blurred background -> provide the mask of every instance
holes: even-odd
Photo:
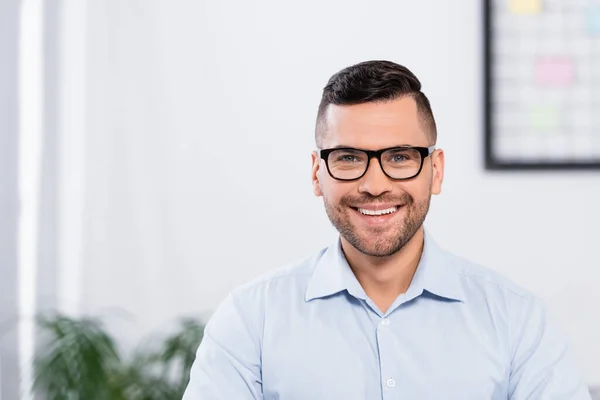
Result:
[[[322,88],[333,72],[366,59],[388,59],[408,66],[419,78],[431,102],[439,130],[438,146],[446,151],[447,166],[443,195],[434,198],[426,225],[444,248],[494,269],[539,295],[570,337],[589,385],[600,384],[600,263],[598,256],[600,216],[600,171],[489,171],[484,164],[484,47],[483,2],[479,0],[382,1],[370,3],[348,0],[285,2],[270,0],[243,1],[139,0],[0,0],[0,399],[29,398],[35,369],[31,362],[42,343],[32,316],[56,310],[73,318],[99,317],[124,353],[135,348],[150,335],[168,334],[184,316],[204,321],[232,288],[258,275],[315,252],[336,237],[319,200],[312,195],[310,177],[314,122]]]

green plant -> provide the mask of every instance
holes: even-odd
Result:
[[[195,353],[204,333],[204,324],[192,319],[182,319],[176,332],[162,341],[156,348],[139,346],[130,357],[124,357],[120,352],[113,337],[104,328],[100,320],[93,318],[72,318],[58,313],[38,318],[38,325],[41,329],[42,344],[36,354],[34,362],[34,375],[33,392],[48,400],[181,400],[188,382],[190,370],[195,358]]]

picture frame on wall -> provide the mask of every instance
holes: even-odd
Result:
[[[600,169],[600,4],[594,0],[569,1],[555,0],[484,0],[484,148],[485,168],[491,170],[571,170]]]

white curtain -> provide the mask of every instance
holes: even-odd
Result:
[[[80,270],[63,270],[65,290],[77,296],[79,312],[104,316],[119,336],[133,343],[143,335],[162,330],[182,314],[206,318],[229,290],[261,273],[314,251],[333,238],[333,230],[325,219],[318,200],[312,196],[310,182],[310,152],[313,145],[312,122],[320,93],[306,89],[299,80],[288,89],[278,87],[278,82],[287,79],[284,68],[300,57],[288,48],[277,65],[261,64],[261,54],[252,59],[253,44],[233,46],[240,54],[226,54],[229,41],[245,40],[236,33],[227,39],[212,37],[231,11],[217,2],[169,2],[148,0],[87,2],[85,34],[85,106],[75,104],[85,112],[85,131],[81,131],[84,156],[80,160],[83,173],[82,201],[64,197],[62,223],[70,216],[67,203],[81,204],[81,221],[62,237],[63,258],[80,260]],[[281,111],[281,98],[287,95],[301,99],[304,108]],[[68,187],[73,170],[63,171],[62,185]],[[67,279],[71,273],[80,274],[80,288],[73,288],[78,282]],[[60,156],[79,158],[74,147]],[[298,111],[306,116],[299,124]],[[214,46],[223,40],[225,47]],[[321,75],[313,80],[325,81]],[[69,63],[63,69],[68,75]]]
[[[19,26],[19,0],[0,1],[0,25],[2,32],[0,36],[0,230],[0,399],[16,398],[19,388],[19,335],[15,325],[19,310],[18,294],[18,243],[17,239],[19,207],[18,198],[18,127],[19,123],[18,90],[18,48]]]

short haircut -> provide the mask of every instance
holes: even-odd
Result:
[[[322,148],[324,135],[327,131],[326,111],[330,104],[339,105],[354,105],[372,102],[380,102],[391,101],[406,96],[410,96],[415,100],[421,124],[433,145],[437,139],[437,130],[435,120],[431,108],[429,100],[421,90],[421,82],[408,68],[390,61],[380,60],[372,60],[359,63],[343,69],[332,76],[323,90],[321,101],[318,110],[315,132],[315,140],[317,147]]]

